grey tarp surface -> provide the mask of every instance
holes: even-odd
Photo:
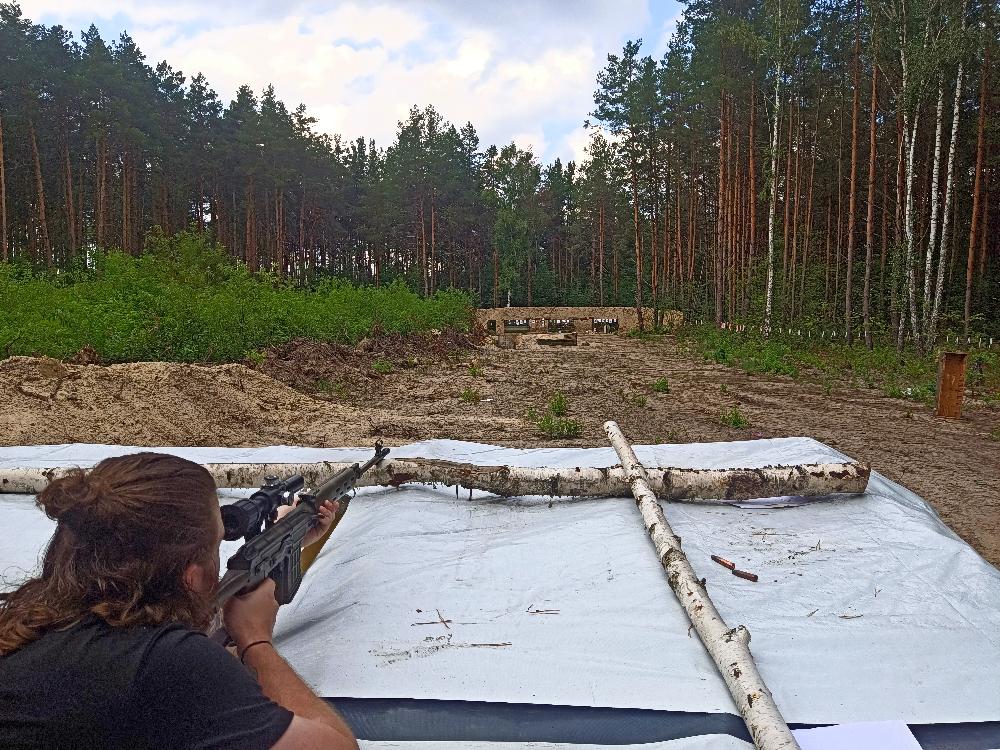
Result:
[[[324,697],[408,698],[736,713],[723,682],[674,599],[631,500],[498,499],[445,488],[362,489],[292,603],[281,610],[278,623],[279,648],[301,675]],[[951,532],[919,497],[874,472],[867,493],[772,510],[669,503],[664,511],[727,623],[747,625],[752,634],[751,650],[788,721],[820,724],[895,719],[919,724],[1000,721],[1000,573]],[[839,452],[809,438],[637,447],[637,455],[649,466],[748,467],[845,459]],[[519,450],[440,439],[392,450],[394,455],[525,466],[612,466],[618,462],[611,448]],[[8,586],[33,567],[53,527],[26,496],[0,495],[4,531],[0,540],[0,572]],[[254,449],[166,448],[198,461],[233,462],[340,460],[367,457],[366,449],[319,449],[280,446]],[[86,465],[135,448],[73,445],[0,448],[0,466]],[[736,578],[708,557],[720,553],[761,577],[756,584]]]

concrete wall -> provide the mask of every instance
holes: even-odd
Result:
[[[476,310],[476,315],[478,323],[489,330],[489,321],[495,321],[495,333],[504,333],[504,321],[529,320],[529,330],[535,332],[544,332],[548,330],[548,320],[571,320],[573,330],[580,332],[591,332],[594,319],[614,319],[618,321],[618,332],[628,332],[639,328],[635,307],[506,307]],[[681,312],[670,310],[664,312],[664,323],[669,326],[679,325],[683,318]],[[648,328],[653,320],[653,312],[651,308],[643,308],[644,323]]]

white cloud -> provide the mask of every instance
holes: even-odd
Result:
[[[403,0],[333,3],[303,0],[270,3],[259,0],[221,0],[211,3],[128,0],[24,0],[25,16],[78,29],[97,19],[106,37],[116,36],[115,28],[126,27],[153,64],[163,59],[189,76],[202,71],[225,103],[231,99],[239,85],[248,82],[257,93],[270,82],[290,108],[304,102],[322,130],[352,139],[363,134],[387,146],[411,106],[432,104],[457,126],[471,120],[484,143],[531,145],[541,158],[578,158],[581,124],[591,108],[595,78],[608,52],[619,50],[625,38],[640,36],[649,18],[645,0],[580,0],[570,11],[562,1],[507,0],[504,4],[430,0],[420,5]]]
[[[683,6],[677,9],[675,14],[665,20],[658,31],[657,40],[653,48],[652,56],[656,59],[660,59],[666,52],[673,37],[676,32],[679,22],[683,19],[684,13]]]
[[[579,164],[586,160],[587,156],[587,148],[590,143],[590,129],[580,126],[569,133],[564,137],[565,145],[564,152],[569,154],[571,158]]]

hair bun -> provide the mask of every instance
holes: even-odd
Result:
[[[53,481],[38,495],[37,503],[49,517],[58,522],[65,522],[78,528],[96,519],[97,512],[101,499],[106,493],[107,487],[100,477],[95,477],[79,469],[72,469],[66,475]]]

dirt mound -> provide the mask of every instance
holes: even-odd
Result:
[[[482,424],[481,418],[448,416],[441,418],[405,417],[383,409],[360,409],[310,397],[242,364],[207,366],[172,363],[135,363],[106,366],[70,364],[47,358],[15,357],[0,361],[0,395],[6,403],[0,414],[0,443],[10,445],[82,442],[134,445],[251,446],[286,443],[322,446],[365,445],[377,436],[396,444],[422,438],[451,436]],[[521,424],[517,420],[494,419],[497,431],[516,431]]]
[[[418,368],[467,356],[475,350],[482,336],[482,332],[469,334],[453,330],[407,334],[380,334],[363,340],[353,347],[306,339],[298,339],[266,349],[262,360],[245,362],[250,366],[282,382],[302,390],[323,393],[336,389],[345,390],[350,388],[366,390],[370,381],[378,381],[392,371]]]

